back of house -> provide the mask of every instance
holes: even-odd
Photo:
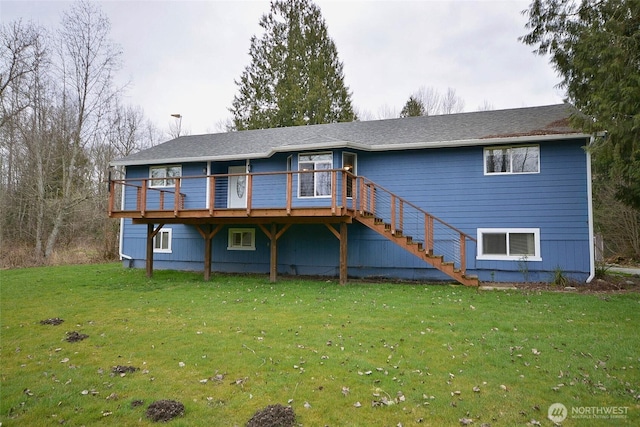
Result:
[[[577,112],[567,104],[538,107],[363,122],[339,123],[180,137],[113,162],[124,177],[112,180],[109,215],[121,219],[120,253],[125,266],[170,269],[277,274],[420,280],[452,280],[472,285],[482,281],[501,282],[550,281],[555,273],[580,281],[591,280],[594,270],[590,159],[586,149],[591,137],[570,127],[569,117]]]

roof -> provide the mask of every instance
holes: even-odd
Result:
[[[432,116],[427,116],[371,121],[361,121],[243,131],[200,135],[182,136],[112,162],[113,165],[133,165],[203,161],[215,161],[266,158],[278,152],[287,152],[342,148],[369,151],[381,151],[485,145],[510,144],[527,141],[555,140],[589,136],[569,126],[569,117],[578,111],[568,103],[544,106]]]

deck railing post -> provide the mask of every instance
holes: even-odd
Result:
[[[434,240],[433,233],[433,217],[425,213],[425,250],[427,254],[432,255],[433,253]]]
[[[246,207],[247,215],[250,215],[252,207],[252,180],[253,176],[251,174],[247,174],[246,177],[247,181],[246,185],[247,199],[247,205]]]
[[[460,233],[460,270],[462,274],[465,274],[466,270],[466,236],[462,233]]]
[[[293,191],[293,173],[291,172],[287,172],[286,179],[287,179],[286,184],[286,210],[287,216],[291,214],[292,205]]]
[[[341,205],[343,209],[347,209],[347,180],[348,178],[346,170],[342,170],[341,173],[341,179],[342,195],[341,199],[342,201]]]
[[[402,231],[404,230],[404,214],[404,210],[403,206],[404,206],[402,199],[400,199],[399,202],[399,217],[398,226],[397,228]]]
[[[371,184],[368,184],[369,190],[371,194],[370,195],[370,210],[374,215],[375,217],[376,211],[376,191],[375,186],[372,182]]]
[[[356,177],[352,175],[349,175],[349,179],[351,183],[351,187],[352,207],[353,211],[356,211],[357,206],[356,201],[358,194],[356,184]]]
[[[391,203],[390,207],[391,211],[391,234],[394,235],[396,231],[396,199],[395,195],[391,195]]]
[[[364,186],[364,179],[361,177],[358,178],[359,196],[359,209],[362,215],[365,211],[366,196],[366,192]]]
[[[113,181],[110,176],[109,179],[109,191],[108,212],[109,217],[112,213],[114,208],[115,188],[115,181]]]
[[[141,192],[140,197],[140,208],[141,216],[144,217],[146,212],[147,200],[147,179],[143,179],[142,182]]]
[[[215,178],[212,174],[208,177],[209,183],[209,201],[208,199],[209,205],[208,207],[209,211],[209,216],[213,216],[215,207]]]
[[[178,218],[180,207],[180,195],[181,179],[182,178],[178,177],[173,179],[175,179],[175,184],[174,203],[174,216]]]
[[[337,185],[336,178],[337,180],[337,175],[335,170],[331,170],[331,208],[332,214],[336,215],[337,195]]]

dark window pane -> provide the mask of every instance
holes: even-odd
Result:
[[[483,254],[488,255],[507,255],[506,234],[504,233],[484,233],[483,236]]]

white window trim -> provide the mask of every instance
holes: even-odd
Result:
[[[164,187],[167,188],[171,187],[175,187],[175,184],[167,185],[167,180],[177,178],[182,176],[182,165],[175,164],[173,165],[165,165],[149,166],[149,188],[160,188]],[[152,175],[152,170],[157,169],[164,169],[166,170],[170,168],[179,168],[181,173],[177,176],[171,177],[166,176],[162,178],[154,178]],[[162,181],[163,183],[159,185],[154,183],[154,181]]]
[[[495,146],[484,147],[483,152],[483,163],[484,175],[488,176],[503,175],[517,175],[536,174],[540,174],[540,148],[539,144],[528,144],[524,145]],[[498,149],[526,148],[527,147],[537,147],[538,149],[537,170],[532,172],[512,172],[513,168],[512,165],[513,159],[511,155],[509,157],[510,166],[510,171],[506,172],[487,172],[487,158],[489,150]]]
[[[172,228],[163,228],[158,231],[158,233],[154,236],[153,241],[153,252],[156,253],[172,253]],[[163,234],[167,234],[168,247],[166,249],[162,248],[156,248],[156,239],[160,237]]]
[[[252,251],[256,251],[255,240],[255,228],[230,228],[228,232],[228,245],[227,249],[229,250]],[[251,233],[251,246],[247,247],[248,246],[235,246],[233,243],[233,235],[236,233],[244,233],[246,232]]]
[[[542,261],[540,249],[540,228],[477,228],[477,253],[476,260],[482,260],[505,261],[522,261],[524,258],[527,261]],[[520,255],[509,255],[483,254],[483,235],[486,234],[496,234],[503,233],[508,234],[512,233],[516,234],[521,233],[534,235],[534,254],[526,256]],[[507,251],[509,246],[507,241]]]
[[[331,198],[332,196],[331,194],[327,195],[315,195],[316,191],[316,182],[314,176],[314,195],[310,196],[305,196],[301,195],[301,173],[298,173],[298,198],[305,198],[309,199],[314,198]],[[333,169],[333,152],[316,152],[312,153],[302,153],[298,154],[298,172],[302,172],[300,169],[300,162],[301,164],[300,156],[328,155],[330,155],[331,159],[331,165],[329,170]],[[314,173],[322,173],[324,170],[316,170],[314,166]],[[305,161],[302,162],[305,163]]]

